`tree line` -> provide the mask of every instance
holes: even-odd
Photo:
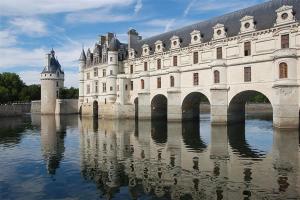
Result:
[[[4,73],[0,73],[0,104],[4,104],[16,102],[29,102],[35,100],[40,100],[41,96],[41,86],[38,84],[26,85],[22,80],[18,74],[14,73],[6,72],[2,72]],[[60,98],[67,99],[77,99],[78,97],[78,89],[76,88],[70,87],[72,88],[65,88],[61,89],[60,94]]]

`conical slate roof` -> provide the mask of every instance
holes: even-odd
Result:
[[[83,48],[80,56],[79,61],[86,61],[86,55],[84,50]]]
[[[42,73],[56,73],[58,70],[60,73],[64,73],[61,68],[61,66],[59,62],[55,56],[55,51],[52,49],[49,55],[49,58],[48,65],[44,67],[44,71],[43,69]]]

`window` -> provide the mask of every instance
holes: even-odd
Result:
[[[106,83],[102,83],[102,86],[103,92],[106,92]]]
[[[57,80],[56,85],[56,87],[59,87],[59,84]]]
[[[289,34],[285,34],[287,35],[281,35],[281,48],[289,48]]]
[[[244,56],[250,56],[251,54],[251,42],[245,42],[244,45]]]
[[[119,85],[117,85],[117,91],[119,91]]]
[[[113,87],[111,85],[110,90],[111,91],[113,91]]]
[[[94,77],[97,77],[98,75],[98,68],[94,68]]]
[[[251,82],[251,67],[245,67],[244,70],[244,82]]]
[[[144,71],[147,71],[148,69],[148,63],[146,62],[144,62]]]
[[[107,76],[106,75],[106,69],[103,69],[103,77]]]
[[[218,47],[217,50],[217,59],[222,59],[222,47]]]
[[[214,83],[220,83],[220,72],[217,70],[215,70],[214,73]]]
[[[279,77],[280,79],[284,78],[288,78],[288,65],[285,63],[280,63],[279,68]]]
[[[170,87],[174,87],[175,83],[174,76],[170,76]]]
[[[133,81],[131,81],[130,84],[130,89],[133,90]]]
[[[133,74],[133,65],[130,65],[130,74]]]
[[[90,94],[90,85],[87,85],[87,94]]]
[[[128,85],[126,83],[125,88],[126,92],[128,89]]]
[[[177,56],[173,56],[173,66],[177,66]]]
[[[144,81],[145,80],[141,79],[141,89],[144,89]]]
[[[199,85],[199,80],[198,73],[194,73],[193,76],[193,84],[195,85]]]
[[[90,73],[88,73],[86,74],[88,81],[90,78]]]
[[[161,69],[161,59],[157,59],[157,69]]]
[[[56,97],[59,98],[59,91],[56,91]]]
[[[157,80],[157,88],[161,88],[161,77],[158,77]]]
[[[111,56],[110,58],[110,62],[112,62],[113,58]]]
[[[193,63],[196,64],[198,63],[198,52],[194,52],[193,55]]]
[[[113,75],[113,70],[110,70],[110,75]]]
[[[95,81],[95,93],[98,93],[98,81]]]

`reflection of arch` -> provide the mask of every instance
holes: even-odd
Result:
[[[160,94],[154,96],[151,102],[151,119],[167,119],[167,99],[164,95]]]
[[[98,117],[98,102],[95,100],[93,103],[93,115],[94,117]]]
[[[167,141],[168,136],[167,135],[167,121],[162,121],[152,120],[151,125],[151,136],[154,142],[158,144],[165,144]]]
[[[199,92],[192,92],[185,97],[182,104],[182,119],[184,120],[189,119],[198,120],[199,122],[200,108],[200,102],[209,102],[208,98],[203,94]]]
[[[135,110],[135,120],[139,119],[138,118],[138,98],[137,96],[134,100]]]
[[[81,117],[82,113],[82,104],[79,109],[79,114]]]
[[[243,91],[235,95],[231,100],[228,107],[228,119],[229,123],[240,122],[244,122],[245,120],[245,104],[250,101],[255,97],[258,95],[266,99],[266,102],[269,103],[270,101],[267,96],[263,94],[260,92],[253,90],[245,90],[247,91]]]
[[[228,135],[229,143],[232,149],[239,154],[240,157],[251,158],[259,158],[265,155],[266,154],[258,150],[252,149],[250,145],[247,142],[245,135],[245,125],[243,124],[236,124],[234,125],[229,125],[228,128]]]
[[[204,151],[207,147],[207,143],[206,145],[204,141],[203,142],[200,136],[200,123],[197,121],[189,121],[182,123],[182,131],[183,141],[186,147],[194,151],[200,152]]]

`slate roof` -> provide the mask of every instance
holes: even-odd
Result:
[[[42,72],[43,73],[56,73],[57,71],[58,69],[60,73],[64,73],[61,68],[61,66],[56,57],[55,56],[55,52],[52,48],[50,55],[50,59],[49,66],[45,66]]]
[[[132,44],[132,48],[137,52],[137,57],[141,57],[142,48],[143,44],[148,44],[152,50],[152,54],[155,47],[155,41],[161,40],[165,45],[165,50],[168,50],[170,47],[170,38],[175,35],[179,37],[182,40],[181,47],[186,47],[190,44],[191,38],[190,33],[194,30],[199,30],[203,36],[202,41],[205,42],[209,42],[213,37],[213,28],[217,23],[224,24],[227,33],[227,37],[237,36],[240,31],[241,24],[240,19],[247,15],[253,16],[256,24],[256,30],[262,30],[272,28],[275,24],[277,15],[276,12],[277,9],[284,5],[292,5],[295,16],[298,22],[300,19],[300,0],[273,0],[237,11],[205,21],[194,24],[175,30],[141,40],[136,43]]]
[[[121,43],[119,41],[116,37],[113,37],[109,43],[109,48],[108,46],[109,51],[118,51],[119,48]]]

